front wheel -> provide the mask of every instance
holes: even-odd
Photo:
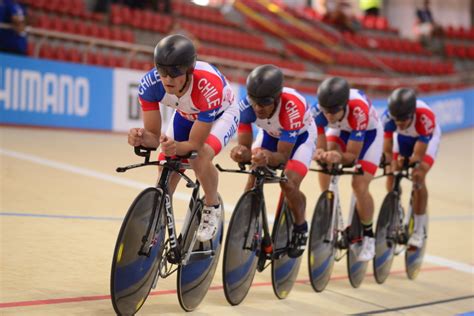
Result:
[[[224,250],[223,269],[223,284],[225,296],[228,302],[232,305],[237,305],[241,303],[247,295],[253,281],[256,270],[262,237],[262,222],[260,197],[253,191],[247,191],[240,199],[232,215],[228,228]]]
[[[273,251],[272,268],[272,284],[275,295],[280,299],[286,298],[291,290],[296,280],[301,262],[302,256],[295,258],[290,258],[286,252],[289,246],[293,231],[294,219],[293,215],[287,205],[286,200],[284,200],[281,205],[281,209],[277,213],[272,232]]]
[[[373,260],[373,266],[375,281],[380,284],[384,283],[389,275],[393,261],[398,239],[398,234],[400,226],[400,221],[398,209],[399,207],[399,198],[395,192],[389,192],[383,202],[379,213],[376,227],[375,242],[375,256]]]
[[[221,199],[220,202],[222,208],[220,219],[219,228],[215,236],[211,240],[204,242],[200,242],[196,240],[197,231],[200,224],[200,219],[202,212],[203,204],[202,200],[198,200],[191,216],[189,227],[183,235],[182,248],[183,251],[190,251],[189,256],[189,260],[185,265],[180,264],[178,268],[177,281],[177,292],[180,305],[185,311],[193,311],[202,301],[207,293],[214,276],[220,254],[223,237],[224,223],[224,206]]]
[[[141,308],[148,296],[158,273],[158,269],[162,258],[162,251],[164,246],[165,230],[164,217],[161,212],[162,191],[155,188],[147,188],[137,196],[126,215],[121,227],[116,243],[113,259],[111,273],[111,296],[112,302],[115,312],[119,315],[133,315]],[[147,232],[153,219],[157,220],[153,241],[150,246],[148,255],[140,254],[143,243],[143,238],[147,236]]]
[[[328,284],[333,269],[336,250],[337,234],[337,218],[332,218],[338,214],[333,214],[333,207],[335,202],[334,197],[334,193],[330,191],[324,191],[319,198],[314,211],[312,221],[309,241],[308,264],[310,281],[313,288],[316,292],[322,292]],[[331,230],[332,222],[334,224],[332,232]]]

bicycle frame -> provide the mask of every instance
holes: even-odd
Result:
[[[253,192],[260,198],[258,208],[262,215],[262,219],[264,238],[265,242],[271,245],[272,244],[267,215],[266,209],[265,198],[263,190],[263,185],[266,183],[278,183],[288,181],[282,169],[281,176],[276,176],[276,171],[267,167],[260,167],[249,171],[245,170],[245,164],[239,164],[240,170],[234,170],[226,169],[222,168],[219,164],[216,164],[217,169],[222,172],[228,172],[243,173],[251,175],[255,177],[255,182],[251,190]],[[244,245],[244,249],[252,250],[253,235],[247,233],[247,236]],[[277,253],[275,252],[272,253],[272,257],[283,254],[286,250],[283,250]],[[252,227],[250,222],[249,224],[249,229]]]
[[[145,157],[145,162],[140,164],[136,164],[125,167],[121,167],[117,168],[117,172],[124,172],[128,170],[140,167],[152,165],[156,165],[162,168],[160,177],[156,185],[156,189],[160,192],[162,197],[158,205],[154,205],[152,219],[146,233],[142,239],[142,246],[138,254],[149,256],[149,252],[154,242],[154,237],[159,221],[157,214],[160,210],[164,209],[166,217],[166,223],[168,235],[165,245],[169,244],[170,249],[164,249],[167,253],[167,260],[172,264],[187,264],[192,253],[189,249],[193,249],[195,242],[195,237],[183,257],[181,246],[177,236],[175,221],[168,185],[172,174],[176,173],[186,181],[188,187],[193,189],[190,205],[182,231],[186,232],[190,223],[191,214],[199,197],[200,182],[194,182],[179,169],[189,169],[189,166],[181,161],[184,157],[177,159],[172,159],[168,158],[164,161],[154,161],[150,162],[150,153],[152,149],[147,149],[140,147],[135,147],[135,152],[138,156]],[[175,271],[168,271],[163,275],[160,268],[160,276],[165,277]],[[192,152],[189,158],[194,158],[196,153]]]

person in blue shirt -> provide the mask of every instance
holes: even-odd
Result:
[[[27,41],[25,29],[25,16],[24,11],[20,5],[14,0],[0,0],[0,23],[4,24],[8,24],[12,27],[6,28],[0,28],[0,51],[9,53],[25,55],[27,54]]]

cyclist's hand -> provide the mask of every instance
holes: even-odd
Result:
[[[243,145],[238,145],[233,148],[232,149],[230,154],[231,158],[232,159],[236,162],[240,163],[243,162],[247,162],[249,161],[251,157],[251,154],[250,149]]]
[[[252,155],[251,160],[252,164],[253,164],[258,167],[260,166],[261,167],[268,165],[269,159],[269,152],[260,148],[258,148],[253,150],[252,151]]]
[[[328,151],[323,154],[324,160],[329,163],[340,163],[342,159],[342,154],[337,151]]]
[[[162,150],[162,151],[167,157],[171,157],[176,155],[176,142],[171,138],[165,135],[161,135],[160,138],[160,142]]]
[[[324,152],[325,153],[324,149],[320,148],[317,148],[313,156],[313,160],[318,161],[322,161],[323,157]]]
[[[137,147],[135,146],[140,146],[144,145],[143,141],[144,141],[145,128],[132,128],[129,130],[128,137],[128,143],[132,146]]]

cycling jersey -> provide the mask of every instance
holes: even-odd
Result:
[[[224,76],[213,66],[209,63],[198,61],[192,74],[190,87],[182,97],[166,93],[156,68],[152,69],[142,78],[138,89],[139,93],[139,100],[142,107],[143,111],[155,110],[159,110],[159,103],[174,108],[182,116],[188,120],[193,121],[197,120],[205,122],[212,122],[234,103],[235,96],[229,84]]]
[[[247,98],[243,98],[240,103],[240,111],[241,115],[240,119],[239,132],[252,132],[251,124],[254,123],[259,127],[259,130],[252,148],[263,148],[276,153],[279,140],[283,141],[295,144],[294,145],[290,158],[286,165],[285,170],[291,170],[298,173],[303,176],[307,173],[315,148],[317,134],[315,125],[311,114],[308,108],[305,98],[295,90],[290,88],[284,87],[282,91],[280,102],[276,107],[273,115],[267,119],[258,119],[255,113]]]
[[[383,130],[376,111],[369,100],[365,95],[363,91],[355,89],[350,89],[350,94],[348,103],[344,109],[344,115],[342,119],[335,123],[330,123],[324,115],[317,105],[312,109],[319,134],[325,134],[328,142],[336,142],[344,153],[346,150],[346,146],[349,140],[363,142],[363,146],[359,155],[357,162],[361,166],[364,171],[373,175],[376,173],[382,152],[383,140]],[[329,128],[325,132],[325,127]]]
[[[181,97],[171,94],[167,94],[156,68],[152,69],[141,79],[139,89],[139,101],[143,111],[159,110],[159,104],[175,108],[174,114],[165,134],[179,142],[188,140],[191,129],[195,121],[213,123],[210,134],[205,142],[213,148],[216,156],[237,131],[239,120],[239,107],[231,87],[224,76],[213,66],[209,63],[198,61],[190,78],[191,82],[188,90]]]
[[[395,159],[399,153],[404,157],[408,157],[412,155],[415,144],[418,141],[429,144],[425,156],[423,160],[431,166],[433,164],[437,154],[441,135],[441,130],[436,121],[435,115],[426,103],[420,100],[417,100],[415,114],[410,124],[406,129],[402,130],[397,127],[394,120],[390,116],[390,115],[387,109],[382,116],[382,120],[384,128],[384,138],[394,138],[394,147],[393,150]],[[395,138],[392,136],[395,132],[397,136]]]

